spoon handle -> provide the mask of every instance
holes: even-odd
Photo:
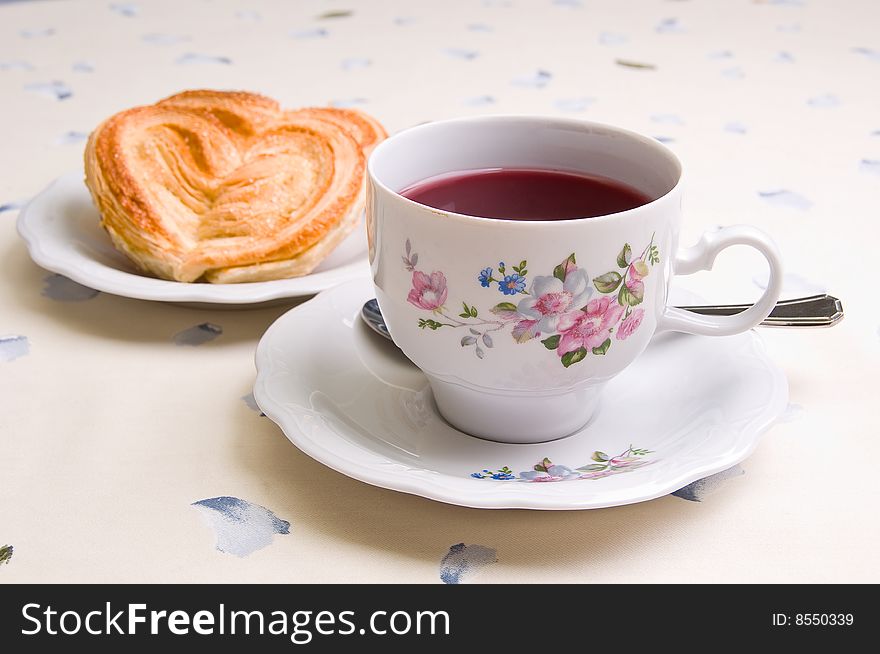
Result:
[[[838,298],[825,294],[811,296],[778,302],[771,313],[760,325],[778,327],[830,327],[838,323],[844,316],[842,304]],[[724,316],[734,315],[743,311],[752,306],[748,304],[735,305],[685,306],[681,308],[698,314]]]
[[[778,302],[769,316],[759,326],[806,328],[830,327],[841,321],[844,315],[842,304],[838,298],[825,294],[787,300]],[[391,338],[376,300],[371,298],[364,305],[360,314],[368,326],[381,335],[389,339]],[[753,305],[747,304],[732,305],[682,306],[678,308],[704,315],[729,316],[744,311]]]

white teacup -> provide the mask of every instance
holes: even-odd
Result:
[[[368,163],[367,223],[370,261],[378,302],[393,340],[428,377],[439,411],[449,423],[466,433],[500,442],[535,443],[564,437],[583,427],[595,412],[603,385],[639,357],[655,334],[667,330],[722,337],[750,329],[767,317],[778,299],[783,274],[780,256],[770,237],[750,226],[733,226],[704,234],[696,246],[678,251],[682,166],[674,154],[659,142],[624,129],[578,120],[540,117],[490,116],[425,124],[394,135],[376,148]],[[599,175],[622,182],[647,194],[652,200],[636,208],[600,217],[549,221],[502,220],[464,215],[433,208],[402,197],[400,190],[443,173],[489,168],[548,169]],[[705,317],[667,306],[667,292],[671,276],[710,269],[718,252],[739,243],[759,249],[771,266],[767,289],[755,305],[734,317]]]

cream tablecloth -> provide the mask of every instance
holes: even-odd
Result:
[[[869,0],[661,1],[527,0],[416,2],[202,0],[142,0],[134,3],[61,1],[0,4],[0,501],[0,581],[159,582],[835,582],[880,581],[877,471],[872,469],[878,433],[877,385],[880,316],[873,289],[878,267],[880,184],[880,5]],[[742,466],[673,495],[638,505],[584,512],[480,511],[449,506],[359,483],[317,464],[298,451],[252,404],[253,350],[264,329],[288,307],[242,311],[197,310],[91,292],[32,264],[14,226],[18,207],[55,177],[79,167],[85,136],[101,119],[120,109],[197,87],[250,89],[270,94],[288,106],[330,103],[362,107],[395,131],[431,119],[504,111],[576,116],[620,124],[662,139],[683,159],[689,173],[684,243],[714,225],[749,221],[774,235],[787,257],[786,295],[826,289],[844,299],[848,318],[834,330],[763,332],[770,352],[789,377],[790,407]],[[753,299],[765,275],[760,261],[735,251],[720,258],[715,271],[687,279],[688,287],[712,299]]]

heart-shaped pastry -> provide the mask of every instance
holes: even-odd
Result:
[[[101,123],[90,136],[85,152],[86,182],[113,243],[140,268],[163,279],[225,283],[273,280],[309,274],[358,223],[363,208],[365,156],[386,134],[379,122],[356,110],[319,108],[285,111],[271,98],[243,92],[187,91],[150,105],[122,111]]]

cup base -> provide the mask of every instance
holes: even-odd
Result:
[[[597,385],[579,388],[554,395],[543,395],[485,392],[448,382],[429,375],[429,380],[439,412],[445,420],[458,430],[476,437],[501,443],[522,444],[542,443],[567,437],[578,431],[588,423],[596,412],[601,386]]]

